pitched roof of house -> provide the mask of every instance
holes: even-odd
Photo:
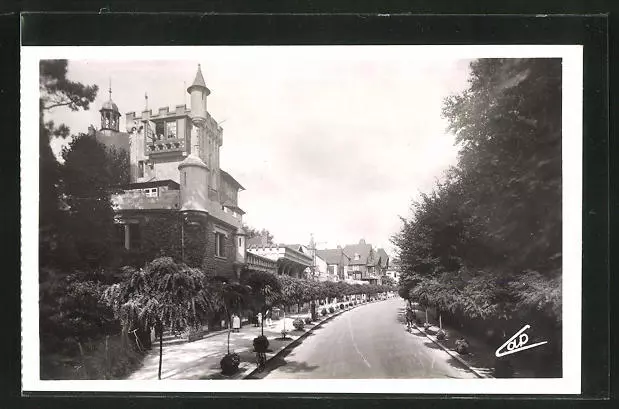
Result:
[[[316,251],[317,255],[323,259],[328,264],[336,264],[349,265],[350,258],[343,252],[343,249],[325,249]]]
[[[380,259],[380,266],[383,267],[387,267],[389,263],[389,257],[385,250],[383,248],[379,248],[378,250],[377,248],[377,255]]]
[[[245,188],[233,177],[228,173],[222,169],[220,169],[220,172],[221,176],[227,179],[231,182],[231,184],[235,186],[239,189],[241,190],[245,190]]]
[[[372,250],[372,246],[366,243],[364,239],[361,239],[358,244],[348,245],[344,246],[343,251],[350,259],[350,265],[367,265],[367,260],[369,255]],[[359,254],[359,260],[355,260],[355,254]]]

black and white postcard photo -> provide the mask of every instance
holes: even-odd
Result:
[[[580,394],[581,386],[582,47],[577,45],[429,46],[365,46],[23,47],[21,67],[22,311],[22,382],[24,391],[131,392],[207,392],[461,394]]]

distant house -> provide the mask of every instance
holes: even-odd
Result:
[[[327,274],[332,280],[330,281],[344,281],[346,278],[346,270],[350,262],[350,258],[346,255],[341,247],[333,249],[316,250],[317,255],[325,261],[327,268]]]
[[[389,257],[383,248],[376,249],[370,244],[366,243],[363,238],[357,244],[347,245],[342,250],[350,259],[347,271],[348,278],[356,280],[362,280],[374,284],[380,283],[380,277],[385,274],[389,265]]]
[[[312,259],[312,266],[307,268],[305,272],[305,276],[320,281],[337,281],[337,278],[328,274],[328,267],[325,259],[318,253],[319,251],[314,249],[315,244],[311,243],[309,245],[299,244],[289,244],[286,246],[290,247],[307,255]]]

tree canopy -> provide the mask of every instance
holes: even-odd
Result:
[[[254,228],[247,225],[243,226],[247,234],[247,239],[266,237],[266,244],[274,244],[274,238],[273,234],[271,234],[269,230],[265,229],[266,228],[258,229]]]
[[[430,193],[422,195],[413,205],[413,216],[403,220],[402,230],[392,239],[399,251],[401,273],[399,295],[469,318],[495,318],[508,319],[514,315],[545,316],[560,322],[561,292],[561,64],[559,59],[479,59],[470,64],[469,86],[463,93],[445,99],[443,112],[459,148],[458,163]]]
[[[58,245],[66,239],[66,232],[60,230],[65,221],[61,203],[61,167],[51,148],[50,141],[55,138],[67,138],[70,134],[70,130],[65,124],[56,124],[52,121],[46,121],[45,114],[56,108],[64,107],[73,111],[89,109],[91,103],[95,100],[98,90],[96,85],[86,85],[68,79],[68,60],[40,60],[39,138],[39,235],[41,264],[45,265],[70,254],[54,254]]]

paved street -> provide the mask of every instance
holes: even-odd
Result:
[[[403,322],[404,301],[398,298],[387,300],[358,307],[337,317],[316,329],[295,348],[289,352],[270,361],[264,374],[258,376],[270,379],[282,378],[287,379],[296,378],[309,379],[384,378],[475,378],[474,374],[468,371],[421,333],[408,333]]]

